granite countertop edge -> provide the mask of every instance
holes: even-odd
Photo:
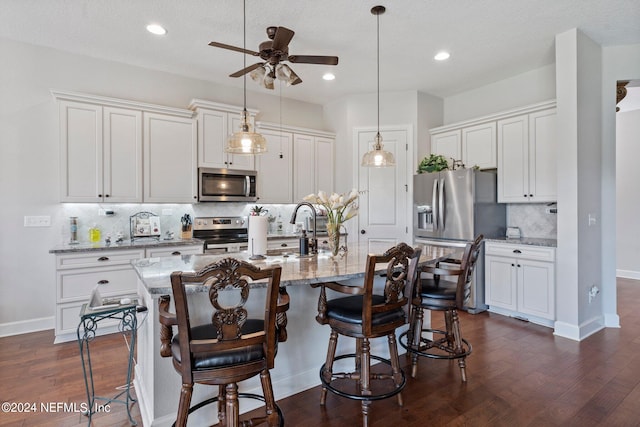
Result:
[[[516,244],[536,246],[549,247],[557,248],[557,239],[545,238],[533,238],[529,237],[515,238],[510,238],[503,237],[499,238],[484,238],[485,241],[501,243]]]
[[[180,246],[203,245],[204,241],[200,239],[193,238],[189,239],[180,239],[178,238],[169,240],[141,239],[133,241],[127,240],[120,243],[112,243],[108,245],[103,242],[91,243],[87,242],[78,244],[67,244],[56,246],[48,252],[56,254],[63,253],[83,252],[96,251],[131,250],[159,247],[174,246]]]

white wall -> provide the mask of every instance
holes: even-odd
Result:
[[[616,223],[618,227],[616,232],[617,276],[636,279],[640,279],[640,212],[640,169],[637,164],[640,157],[640,110],[616,113]]]
[[[444,124],[449,124],[511,109],[550,100],[556,97],[555,63],[547,66],[536,69],[465,92],[445,98],[444,103]]]
[[[0,194],[2,201],[0,214],[0,334],[53,327],[55,292],[54,256],[47,252],[64,241],[68,218],[67,205],[59,204],[59,150],[57,105],[49,90],[53,88],[185,108],[194,97],[235,105],[242,105],[242,90],[160,72],[0,39],[0,50],[4,59],[0,72]],[[283,99],[282,119],[284,124],[325,130],[321,106],[302,102]],[[248,92],[248,107],[262,110],[257,119],[276,123],[280,121],[279,98],[265,93]],[[23,228],[24,215],[49,215],[52,219],[52,226],[43,228]],[[290,88],[282,88],[285,97]]]
[[[602,95],[602,163],[603,167],[602,184],[602,234],[603,258],[602,262],[603,304],[606,326],[619,325],[619,317],[616,312],[616,242],[610,237],[616,235],[616,227],[626,228],[626,224],[616,224],[616,133],[616,120],[615,105],[616,81],[621,80],[635,80],[640,79],[640,44],[624,46],[613,46],[603,48],[603,71],[601,87]]]

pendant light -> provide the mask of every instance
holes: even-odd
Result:
[[[388,167],[395,166],[395,160],[392,153],[383,149],[382,138],[380,134],[380,65],[379,42],[380,38],[379,33],[379,15],[383,14],[387,9],[383,6],[374,6],[371,10],[371,14],[376,15],[377,21],[377,133],[374,139],[373,149],[364,154],[361,165],[364,167]]]
[[[261,134],[253,132],[250,127],[249,118],[246,107],[246,73],[243,77],[243,86],[244,98],[243,111],[241,115],[241,119],[240,130],[231,135],[229,139],[225,150],[227,153],[240,154],[260,154],[267,151],[266,140]],[[246,51],[246,0],[243,3],[243,47]],[[244,68],[246,68],[246,53],[243,53],[243,60]]]

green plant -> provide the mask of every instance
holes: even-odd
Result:
[[[431,154],[430,156],[426,157],[419,163],[417,171],[419,174],[427,172],[435,172],[448,169],[448,162],[444,156],[440,155]]]
[[[268,212],[268,211],[261,206],[255,205],[255,206],[251,208],[250,212],[251,216],[259,216],[264,214]]]

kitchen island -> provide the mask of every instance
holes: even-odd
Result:
[[[280,399],[319,385],[319,368],[324,363],[330,328],[319,325],[315,320],[319,291],[307,285],[332,281],[358,280],[363,278],[367,254],[384,252],[391,244],[387,242],[376,245],[350,245],[348,253],[334,258],[324,251],[312,257],[282,256],[268,256],[265,260],[251,261],[247,252],[232,254],[234,258],[251,262],[260,267],[277,264],[282,267],[281,286],[285,286],[290,298],[290,308],[288,312],[287,341],[279,344],[275,365],[271,375],[276,399]],[[138,334],[138,361],[134,382],[144,426],[170,426],[175,420],[180,390],[180,376],[175,372],[170,358],[161,358],[160,353],[160,325],[158,319],[158,300],[161,295],[171,295],[170,274],[174,271],[195,271],[228,255],[187,255],[179,257],[148,258],[131,262],[138,275],[138,292],[148,309],[148,317],[141,324]],[[194,285],[189,288],[191,323],[196,325],[210,322],[210,305],[205,286]],[[451,249],[421,245],[422,253],[420,262],[425,263],[453,255]],[[191,415],[189,419],[195,425],[209,425],[215,422],[215,405],[210,405]],[[193,390],[192,406],[214,395],[217,391],[217,387],[209,387],[196,384]],[[239,384],[240,391],[261,394],[259,379],[253,378]],[[389,357],[385,339],[372,340],[372,352],[383,357]],[[338,346],[337,354],[352,352],[353,342],[342,340]],[[257,402],[244,400],[240,402],[242,412],[258,407]],[[264,308],[259,305],[247,307],[250,313]],[[264,292],[259,282],[251,292]]]

